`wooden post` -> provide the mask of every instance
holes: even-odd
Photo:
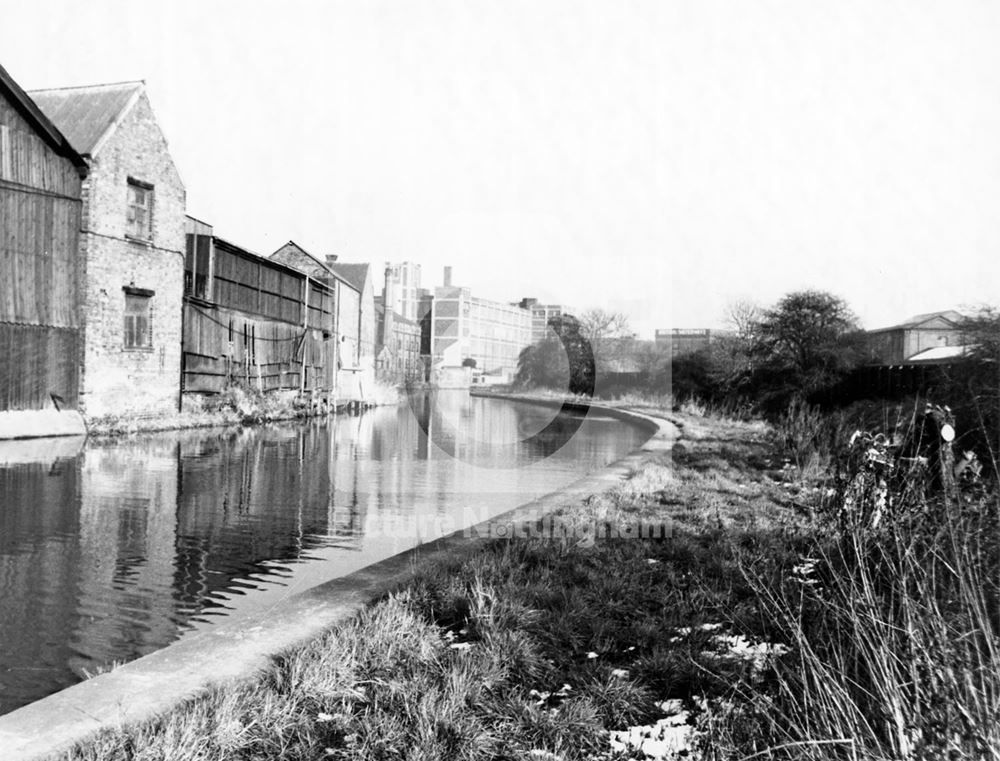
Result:
[[[306,382],[306,351],[308,335],[309,290],[310,284],[310,277],[306,275],[303,282],[303,291],[302,308],[303,312],[302,323],[303,328],[302,343],[302,358],[300,378],[300,394],[304,394]]]

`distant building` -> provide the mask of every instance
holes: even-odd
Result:
[[[0,66],[0,344],[4,351],[0,364],[0,438],[55,435],[61,433],[84,433],[83,423],[77,411],[79,400],[79,372],[84,346],[83,314],[83,264],[79,254],[82,207],[82,184],[88,166],[68,140]]]
[[[405,261],[398,263],[386,262],[386,286],[383,292],[383,300],[396,313],[411,321],[416,321],[421,287],[421,265],[411,262]],[[387,298],[386,293],[389,289],[390,281],[392,288],[391,301]]]
[[[451,285],[451,267],[445,267],[445,285],[435,288],[432,305],[431,328],[432,382],[442,386],[462,386],[472,382],[495,383],[510,383],[516,374],[518,357],[522,349],[531,343],[532,319],[530,311],[509,303],[497,302],[472,296],[468,288]]]
[[[376,357],[376,376],[388,382],[397,383],[409,380],[418,381],[423,380],[423,363],[420,356],[421,336],[421,324],[385,308],[380,298],[376,302],[378,345]]]
[[[520,308],[529,310],[532,316],[531,339],[531,344],[537,343],[545,338],[548,332],[549,320],[572,313],[572,309],[564,305],[540,304],[536,298],[524,298],[519,304]]]
[[[381,379],[394,383],[423,380],[423,363],[421,359],[421,324],[415,319],[410,319],[392,308],[391,304],[399,304],[394,292],[401,286],[398,267],[387,263],[384,275],[385,279],[382,297],[377,297],[375,306],[377,323],[376,336],[376,373]],[[418,311],[418,304],[414,296],[411,311],[415,317]]]
[[[912,362],[931,361],[946,361],[962,356],[965,341],[962,326],[965,316],[953,309],[917,315],[898,325],[866,332],[867,362],[873,365],[895,365]]]
[[[289,265],[257,255],[215,235],[212,226],[188,216],[186,221],[185,294],[183,345],[183,375],[185,392],[216,393],[233,384],[262,391],[288,390],[328,396],[336,391],[337,332],[335,288]]]
[[[359,359],[362,365],[371,365],[374,361],[376,337],[376,323],[374,307],[374,283],[371,265],[367,263],[348,263],[339,261],[336,255],[328,255],[326,259],[327,266],[337,276],[352,286],[360,295],[359,310],[357,314],[358,323]]]
[[[657,347],[668,351],[672,357],[695,353],[709,348],[713,342],[733,335],[732,331],[712,329],[699,329],[682,328],[678,329],[656,329],[654,338]]]
[[[374,379],[374,339],[362,340],[367,335],[368,319],[363,312],[363,305],[368,302],[362,289],[365,285],[360,268],[368,265],[345,265],[337,262],[337,255],[327,255],[323,260],[313,255],[292,240],[270,255],[272,259],[292,266],[331,288],[335,296],[335,331],[337,338],[337,396],[340,401],[356,401],[364,399],[366,386],[370,389]],[[374,302],[370,307],[372,323],[371,330],[374,334]]]
[[[185,238],[185,189],[141,81],[33,91],[30,96],[87,160],[90,170],[84,185],[81,251],[86,267],[85,306],[85,348],[82,382],[82,404],[89,417],[113,414],[161,414],[179,408],[180,396],[181,332]]]

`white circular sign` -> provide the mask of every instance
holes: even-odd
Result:
[[[944,424],[941,429],[941,435],[942,439],[946,442],[952,442],[955,437],[955,431],[952,426],[948,424]]]

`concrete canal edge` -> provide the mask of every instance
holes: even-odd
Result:
[[[460,562],[472,556],[488,540],[490,524],[532,521],[615,486],[654,452],[668,451],[679,437],[679,428],[667,420],[626,410],[598,405],[571,405],[574,410],[591,409],[649,430],[651,438],[639,449],[612,464],[578,480],[564,488],[469,529],[463,529],[288,598],[270,608],[265,616],[228,620],[108,672],[0,716],[0,747],[4,761],[25,761],[52,757],[106,728],[138,724],[162,714],[213,687],[245,682],[263,673],[277,655],[303,645],[359,612],[371,601],[406,583],[419,564],[438,561]],[[554,407],[564,406],[561,401],[494,395],[490,397]]]

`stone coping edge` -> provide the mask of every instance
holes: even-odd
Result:
[[[83,417],[80,413],[74,410],[63,410],[47,409],[45,410],[0,411],[0,440],[13,440],[69,436],[81,436],[87,433]]]
[[[462,529],[282,600],[260,616],[240,617],[186,637],[148,655],[0,716],[0,743],[4,761],[30,761],[60,755],[104,729],[138,724],[163,714],[213,688],[238,685],[264,673],[278,655],[304,645],[351,618],[376,599],[406,584],[421,564],[448,563],[456,565],[472,557],[490,538],[489,525],[499,522],[535,521],[540,517],[578,504],[586,497],[612,488],[643,462],[651,451],[665,451],[680,435],[674,424],[649,415],[598,405],[572,405],[574,409],[592,408],[649,430],[653,435],[646,445],[615,462],[560,489],[472,527]],[[512,401],[562,407],[561,401],[495,396]]]

